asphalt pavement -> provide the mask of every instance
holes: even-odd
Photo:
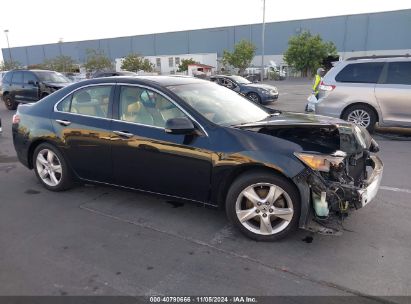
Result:
[[[223,211],[176,202],[109,187],[88,185],[80,186],[65,192],[56,193],[48,191],[39,184],[34,174],[18,162],[12,145],[11,126],[12,113],[0,103],[0,116],[3,121],[3,133],[0,137],[0,295],[254,295],[319,295],[323,296],[360,295],[365,304],[388,300],[407,304],[407,299],[394,296],[411,296],[411,180],[411,141],[404,135],[399,141],[395,131],[381,132],[375,136],[381,148],[380,154],[385,166],[381,189],[373,202],[353,214],[344,221],[345,232],[341,237],[320,236],[301,230],[280,242],[262,243],[247,239],[229,225]],[[284,110],[303,111],[310,84],[306,81],[277,81],[281,98],[271,106]]]

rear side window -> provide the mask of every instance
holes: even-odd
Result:
[[[7,72],[2,80],[3,83],[9,83],[11,82],[12,74],[10,71],[8,74]]]
[[[89,87],[81,89],[70,95],[60,102],[57,106],[57,110],[63,112],[67,112],[96,117],[104,118],[108,118],[109,107],[109,103],[112,86],[108,85],[109,86],[103,86]]]
[[[23,83],[23,72],[15,72],[13,73],[12,82],[14,84],[19,84]]]
[[[385,83],[388,84],[394,84],[411,85],[411,62],[391,62],[388,66],[387,77]]]
[[[377,83],[381,73],[384,63],[382,62],[372,62],[368,63],[360,63],[350,64],[343,68],[334,79],[338,82],[361,83]]]

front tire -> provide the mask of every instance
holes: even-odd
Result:
[[[282,239],[297,228],[300,215],[300,201],[298,191],[294,185],[285,178],[274,173],[268,173],[259,171],[249,173],[245,173],[235,180],[228,192],[226,200],[226,214],[230,221],[244,234],[250,238],[259,241],[272,241]]]
[[[9,95],[4,96],[4,101],[5,105],[8,110],[16,110],[18,105],[18,104],[11,95],[7,94]]]
[[[63,191],[68,189],[72,187],[72,180],[70,171],[64,158],[60,151],[52,145],[47,143],[43,143],[37,146],[33,154],[33,165],[35,173],[37,177],[44,187],[52,191]]]
[[[250,92],[252,93],[247,94],[247,98],[255,103],[260,104],[261,104],[261,100],[260,96],[256,93],[254,92]]]
[[[352,122],[360,126],[365,127],[371,134],[375,130],[375,126],[377,121],[377,116],[374,110],[369,106],[360,104],[358,105],[354,105],[347,108],[342,115],[342,119],[347,121]]]

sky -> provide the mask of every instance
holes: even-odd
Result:
[[[2,13],[0,19],[0,48],[7,48],[7,42],[4,30],[9,30],[8,34],[10,47],[51,43],[55,43],[59,41],[73,41],[174,31],[254,23],[262,22],[262,15],[263,0],[110,0],[14,0],[2,2]],[[340,0],[324,1],[294,0],[266,0],[266,22],[280,21],[351,14],[407,9],[411,8],[411,0]]]

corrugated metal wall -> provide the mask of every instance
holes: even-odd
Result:
[[[217,53],[220,58],[225,49],[232,50],[234,44],[243,39],[251,40],[257,47],[256,55],[261,54],[261,24],[247,25],[185,31],[93,40],[11,48],[12,58],[25,65],[40,63],[46,59],[50,59],[62,54],[70,56],[80,63],[85,61],[87,49],[101,49],[112,59],[123,57],[133,51],[143,55],[171,55],[191,53]],[[323,39],[332,41],[336,44],[338,51],[343,52],[382,50],[411,49],[411,9],[391,12],[331,17],[314,19],[267,23],[266,28],[265,54],[282,54],[286,50],[289,38],[307,29],[314,34],[320,34]],[[8,49],[2,49],[3,58],[9,58]]]

